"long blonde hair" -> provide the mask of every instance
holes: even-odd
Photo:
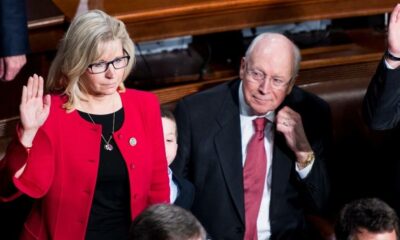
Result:
[[[67,110],[71,110],[75,108],[78,99],[83,100],[85,99],[84,95],[85,91],[81,81],[82,77],[89,65],[99,58],[102,54],[100,45],[113,40],[120,40],[124,51],[132,58],[125,70],[122,82],[119,87],[119,91],[124,91],[125,89],[123,82],[129,75],[135,62],[135,51],[134,44],[129,35],[123,22],[114,18],[99,10],[92,10],[77,17],[72,21],[70,26],[59,44],[59,48],[55,57],[51,65],[47,79],[46,88],[47,92],[64,94],[69,98],[63,107]]]

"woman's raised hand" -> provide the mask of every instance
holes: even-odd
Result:
[[[22,128],[20,134],[20,140],[26,147],[30,147],[32,143],[34,137],[39,128],[43,125],[47,118],[49,114],[51,100],[50,99],[50,95],[43,96],[44,82],[43,78],[35,74],[29,78],[26,86],[23,86],[21,102],[20,107],[20,117]]]

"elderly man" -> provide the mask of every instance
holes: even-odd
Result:
[[[220,85],[212,89],[185,98],[179,102],[176,108],[176,114],[179,136],[178,142],[179,146],[177,158],[173,164],[174,172],[180,173],[194,183],[196,191],[192,212],[202,223],[212,239],[244,239],[248,240],[261,239],[309,239],[304,215],[306,211],[321,211],[326,205],[329,192],[329,187],[325,166],[326,144],[330,136],[330,113],[328,105],[321,99],[294,86],[300,62],[300,54],[298,48],[284,36],[279,34],[265,33],[254,39],[241,62],[240,71],[240,79]]]

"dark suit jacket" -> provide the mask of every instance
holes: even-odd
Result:
[[[177,186],[179,190],[179,193],[174,203],[176,205],[186,209],[189,210],[192,206],[194,198],[194,194],[195,192],[193,184],[187,180],[174,174],[173,175],[172,179]]]
[[[240,81],[236,80],[185,98],[179,102],[176,108],[176,114],[179,136],[178,142],[179,146],[177,157],[172,165],[174,172],[182,174],[194,183],[196,191],[192,211],[196,217],[200,220],[213,239],[243,239],[245,227],[244,216],[243,169],[242,164],[240,119],[238,101],[238,88]],[[328,130],[324,124],[329,122],[329,107],[324,101],[295,87],[290,95],[285,101],[284,105],[288,105],[302,115],[305,129],[311,145],[316,154],[316,158],[313,168],[305,179],[301,180],[295,169],[294,155],[287,147],[284,138],[281,134],[275,134],[275,139],[272,169],[272,180],[270,209],[271,239],[301,239],[300,235],[306,227],[304,216],[304,210],[319,211],[324,208],[328,198],[329,186],[324,165],[325,143]]]
[[[400,167],[399,154],[400,124],[400,114],[399,110],[400,98],[400,69],[388,69],[383,59],[379,65],[368,87],[363,103],[363,110],[364,118],[371,129],[378,130],[389,130],[387,131],[381,131],[380,142],[381,140],[378,156],[380,163],[374,167],[374,173],[375,177],[374,182],[379,181],[379,187],[378,191],[379,197],[383,199],[387,202],[400,214]],[[371,161],[377,161],[375,156]]]
[[[382,60],[379,65],[375,74],[370,83],[363,101],[363,111],[365,120],[372,129],[379,130],[391,129],[397,127],[400,121],[400,111],[399,113],[400,95],[399,93],[400,89],[400,69],[396,69],[392,70],[387,68],[384,61]]]
[[[27,53],[28,49],[28,39],[27,22],[25,0],[0,0],[0,57],[8,56],[12,56],[19,55]]]

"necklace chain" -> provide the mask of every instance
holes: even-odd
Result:
[[[105,142],[104,147],[106,150],[110,151],[114,150],[113,149],[112,143],[111,145],[110,142],[114,133],[115,119],[115,113],[114,111],[113,116],[112,132],[108,139],[107,141],[102,133],[101,136],[104,142]],[[88,112],[87,114],[94,125],[96,125],[96,124],[92,117]]]

